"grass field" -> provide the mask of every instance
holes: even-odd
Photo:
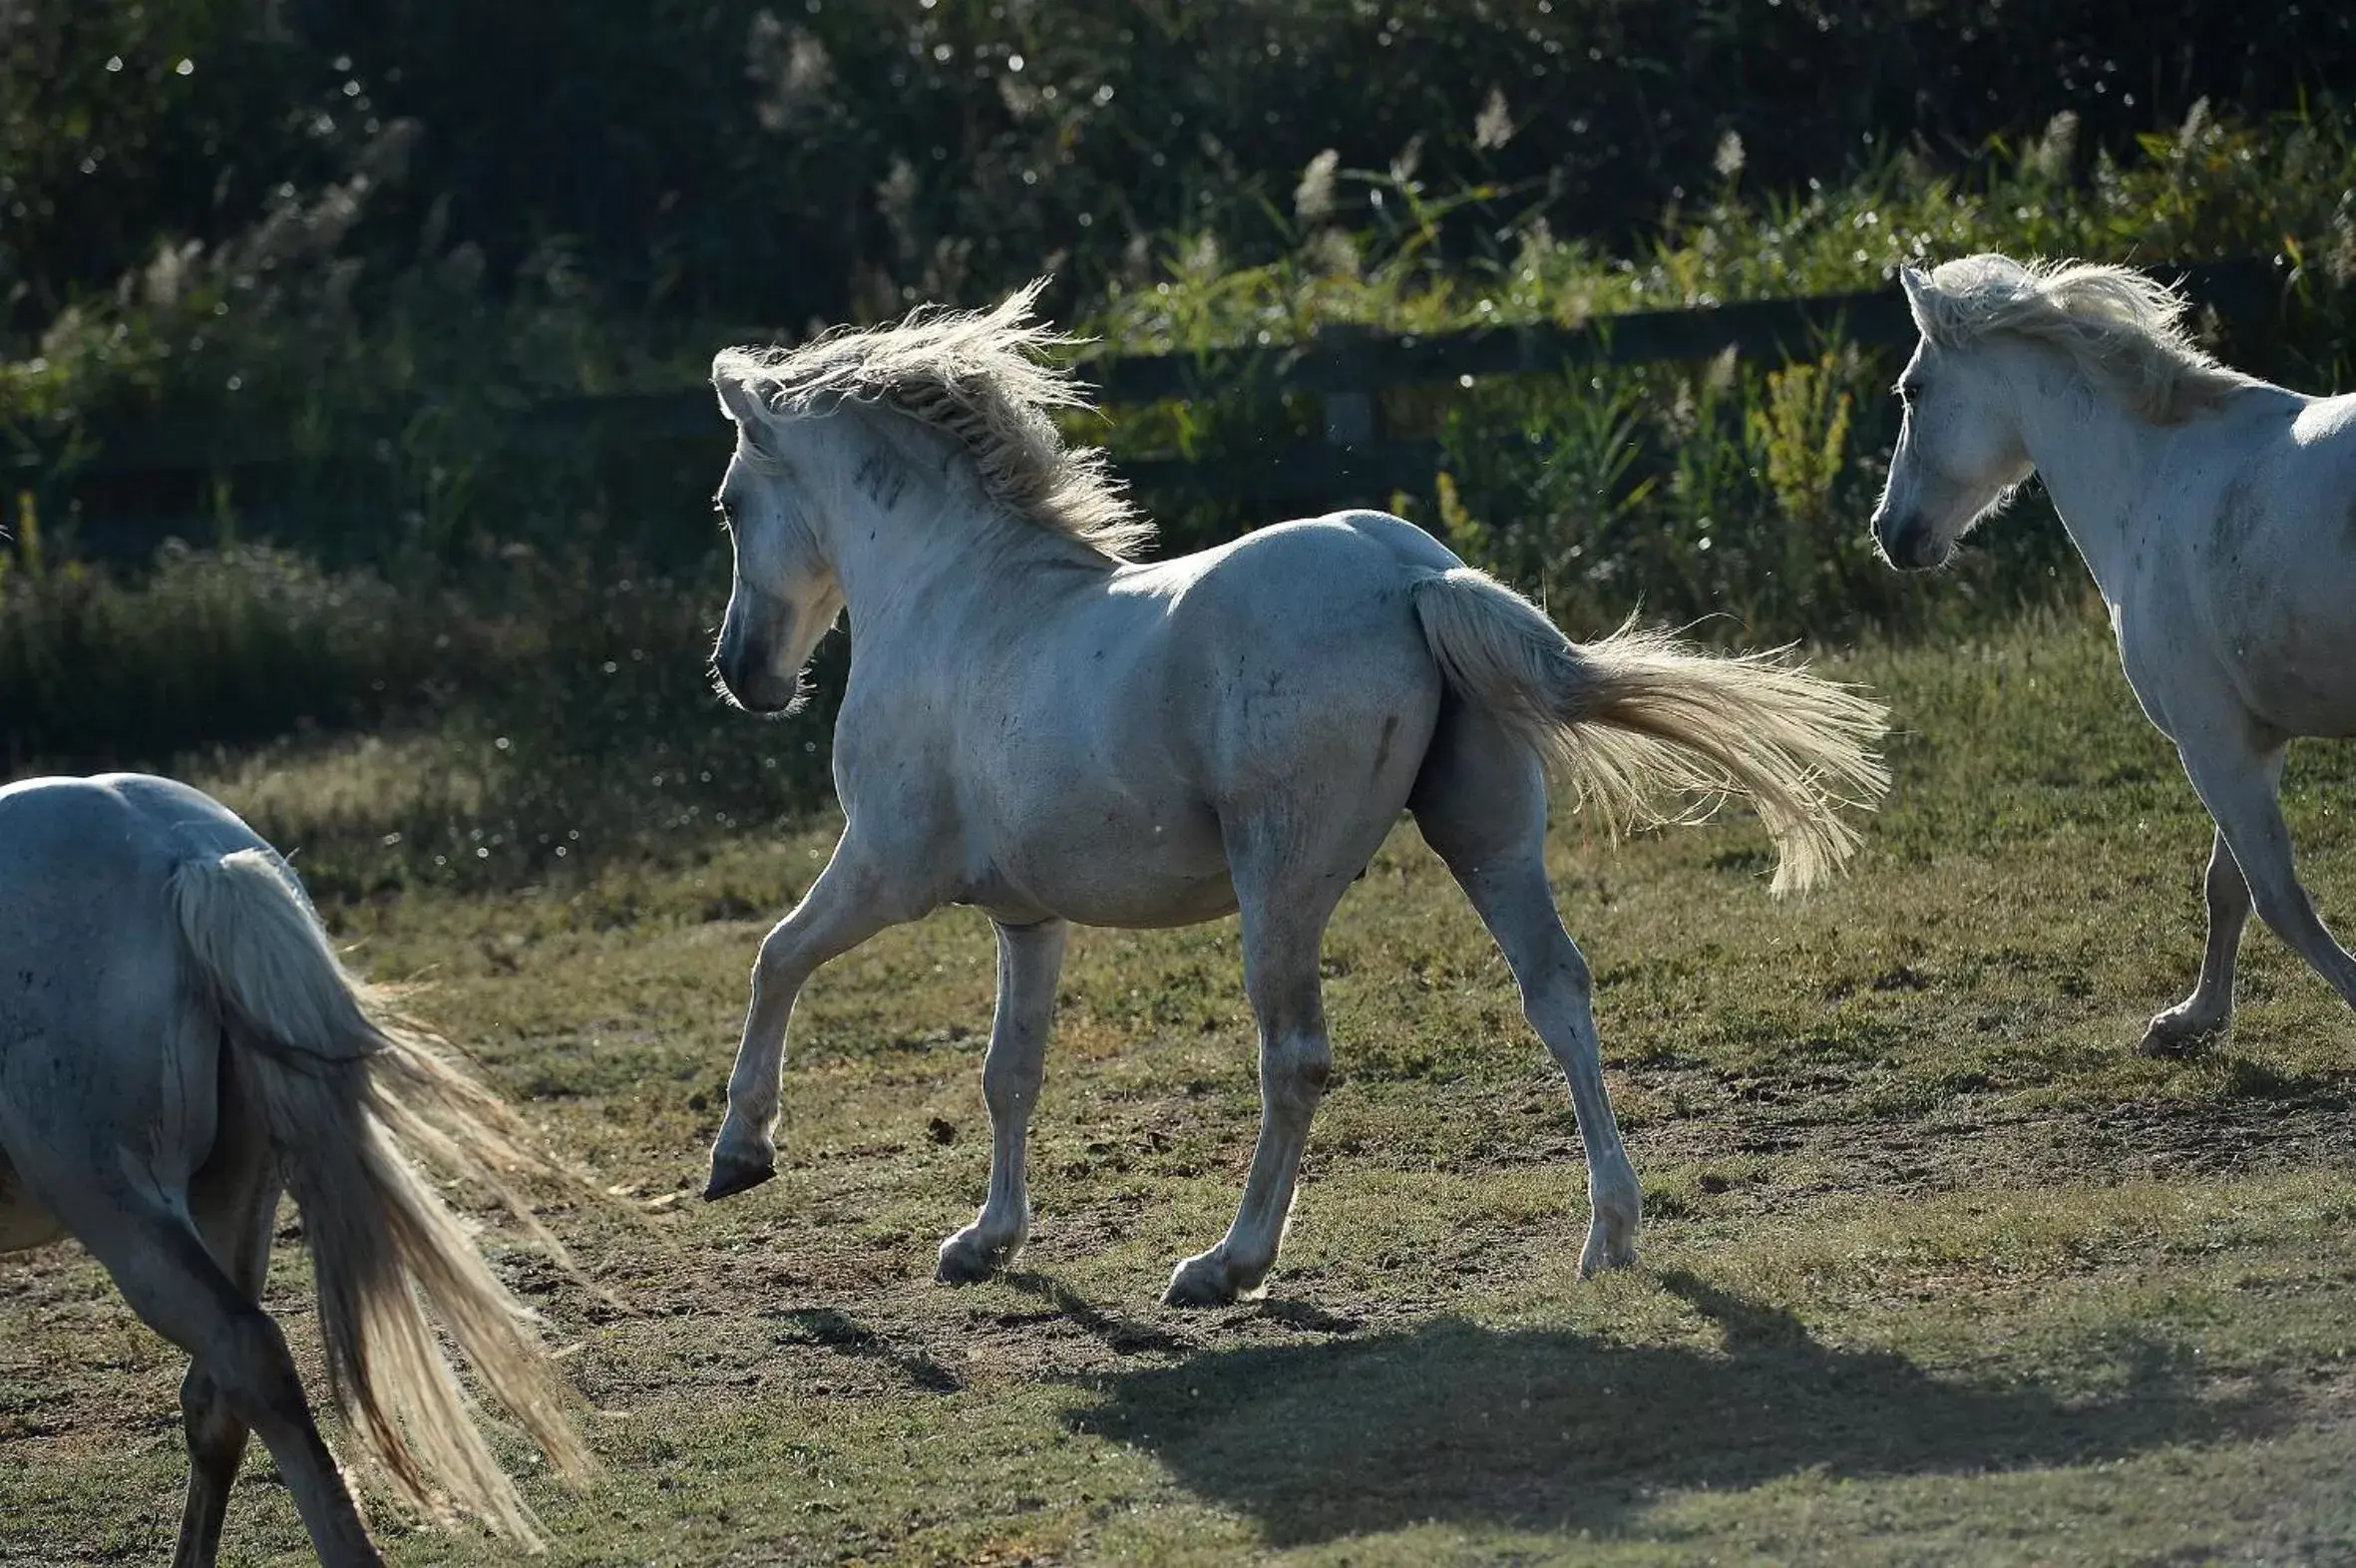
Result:
[[[422,1006],[615,1196],[551,1213],[610,1303],[494,1235],[502,1271],[550,1315],[605,1473],[586,1494],[533,1482],[560,1563],[970,1562],[2329,1562],[2356,1559],[2355,1020],[2268,933],[2252,931],[2232,1034],[2183,1062],[2131,1054],[2145,1017],[2184,992],[2197,960],[2207,820],[2124,685],[2097,619],[2063,615],[1963,648],[1862,651],[1836,663],[1892,700],[1897,786],[1852,877],[1804,902],[1770,902],[1763,837],[1746,818],[1610,846],[1564,816],[1552,849],[1560,903],[1595,967],[1608,1074],[1648,1196],[1641,1268],[1583,1284],[1584,1180],[1563,1083],[1521,1021],[1509,974],[1440,867],[1404,826],[1341,909],[1325,965],[1340,1078],[1318,1120],[1288,1247],[1266,1302],[1188,1316],[1155,1305],[1171,1262],[1215,1240],[1229,1217],[1256,1127],[1253,1049],[1231,923],[1161,934],[1076,933],[1034,1145],[1034,1240],[1007,1279],[963,1291],[931,1283],[934,1246],[979,1203],[987,1156],[978,1080],[993,974],[986,923],[958,911],[872,943],[813,983],[792,1045],[780,1180],[720,1206],[696,1199],[757,936],[814,874],[829,832],[712,842],[693,854],[583,865],[561,883],[474,898],[422,888],[327,907],[371,975],[429,980]],[[0,1259],[0,1563],[163,1560],[185,1467],[174,1392],[182,1366],[77,1252]],[[331,831],[359,842],[435,764],[423,739],[212,780],[290,848]],[[2318,904],[2356,931],[2356,749],[2294,750],[2287,807]],[[226,1561],[306,1561],[287,1494],[258,1454],[232,1503]],[[505,1561],[487,1539],[381,1521],[402,1564]],[[271,1299],[315,1373],[306,1264],[283,1247]]]

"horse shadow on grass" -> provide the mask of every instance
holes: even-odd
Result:
[[[2149,1341],[2120,1352],[2115,1395],[2096,1401],[2063,1398],[2037,1386],[1934,1376],[1895,1353],[1824,1346],[1795,1318],[1678,1272],[1660,1282],[1722,1328],[1724,1349],[1619,1345],[1559,1330],[1496,1330],[1449,1318],[1393,1334],[1199,1354],[1183,1362],[1089,1379],[1102,1400],[1067,1413],[1066,1425],[1148,1451],[1189,1491],[1254,1519],[1271,1546],[1309,1545],[1430,1521],[1612,1533],[1629,1525],[1662,1490],[1742,1488],[1811,1469],[1836,1478],[1992,1471],[2116,1458],[2158,1446],[2280,1430],[2290,1414],[2266,1389],[2200,1392],[2191,1368]]]

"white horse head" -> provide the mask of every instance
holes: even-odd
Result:
[[[2183,298],[2139,271],[2117,265],[2024,263],[1993,253],[1949,261],[1927,274],[1906,266],[1899,275],[1921,341],[1896,385],[1905,413],[1884,493],[1870,526],[1884,557],[1900,569],[1934,569],[1950,560],[1962,535],[2004,506],[2033,472],[2032,434],[2023,427],[2023,384],[2067,385],[2083,396],[2104,396],[2155,424],[2173,425],[2249,381],[2209,359],[2183,330]]]
[[[1125,562],[1152,539],[1152,526],[1135,516],[1097,450],[1068,448],[1046,411],[1088,406],[1069,374],[1038,359],[1040,351],[1074,342],[1029,318],[1042,278],[985,312],[920,309],[895,326],[830,333],[792,351],[729,349],[714,358],[713,385],[740,438],[717,497],[735,552],[734,582],[713,663],[724,694],[754,712],[790,711],[801,704],[803,666],[845,608],[841,543],[891,517],[899,537],[953,506],[1002,515],[1028,535],[1065,542],[1093,560]],[[938,554],[964,542],[942,528],[917,544]]]
[[[839,581],[820,549],[807,499],[756,394],[742,381],[725,377],[715,366],[715,383],[723,405],[737,424],[739,440],[715,499],[732,545],[734,564],[731,591],[713,658],[713,669],[722,692],[745,710],[764,713],[797,711],[808,694],[801,673],[822,638],[840,616],[845,603]]]

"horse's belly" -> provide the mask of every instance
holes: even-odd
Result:
[[[1076,801],[1049,820],[1026,824],[1003,841],[1007,846],[962,902],[972,903],[1002,919],[1059,917],[1079,924],[1129,929],[1181,926],[1219,918],[1236,910],[1236,898],[1216,818],[1206,810],[1170,820],[1133,821],[1120,811],[1091,810]]]
[[[20,1178],[4,1157],[0,1157],[0,1253],[14,1252],[42,1245],[63,1235],[63,1225],[25,1191]]]
[[[1126,880],[1116,886],[1069,885],[1044,896],[1009,889],[1005,900],[973,900],[995,918],[1011,923],[1057,917],[1082,925],[1129,930],[1188,926],[1222,918],[1237,911],[1237,898],[1224,866],[1218,873],[1197,879],[1145,882]]]

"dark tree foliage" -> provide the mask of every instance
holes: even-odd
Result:
[[[1706,184],[1723,134],[1740,132],[1755,186],[1825,179],[1893,144],[1953,155],[2076,110],[2093,148],[2174,120],[2197,98],[2250,118],[2294,107],[2303,93],[2356,80],[2356,9],[2326,0],[2235,6],[2208,0],[0,0],[0,321],[20,341],[73,297],[142,264],[165,238],[220,240],[338,172],[396,119],[417,124],[408,180],[372,198],[351,243],[373,259],[405,266],[427,247],[472,243],[494,287],[530,268],[563,267],[619,312],[788,323],[889,310],[913,293],[965,299],[1053,265],[1082,289],[1128,263],[1139,235],[1207,228],[1243,255],[1280,241],[1302,168],[1330,148],[1347,170],[1415,159],[1434,190],[1487,182],[1506,194],[1465,222],[1542,209],[1556,230],[1622,234]]]

